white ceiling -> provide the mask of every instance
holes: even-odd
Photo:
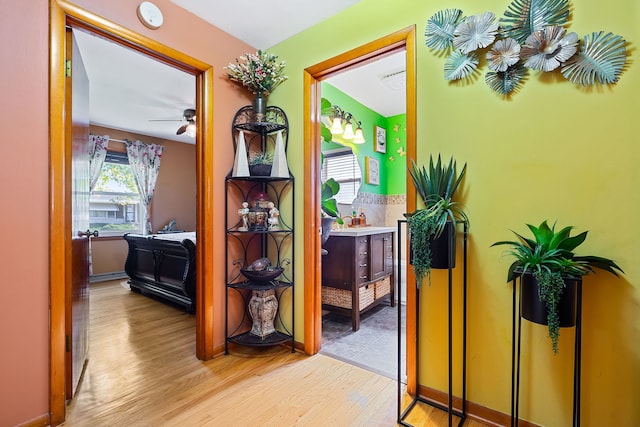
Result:
[[[171,0],[171,2],[189,11],[195,15],[239,39],[256,48],[265,50],[286,39],[326,19],[359,2],[361,0],[253,0],[233,1]]]
[[[90,119],[93,124],[155,137],[194,144],[194,139],[183,134],[178,136],[175,131],[184,123],[182,116],[184,109],[195,108],[195,77],[107,40],[76,30],[76,37],[90,83]],[[257,48],[267,48],[301,31],[358,2],[359,0],[280,0],[263,1],[249,0],[242,2],[204,2],[200,0],[171,0],[176,4],[183,7],[234,36]],[[329,83],[371,109],[386,117],[405,112],[405,96],[404,73],[405,56],[403,52],[344,72],[329,79]],[[287,16],[287,25],[282,25],[282,16]],[[395,75],[383,82],[384,75]],[[231,63],[236,58],[228,58]]]

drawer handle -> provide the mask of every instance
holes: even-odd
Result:
[[[368,252],[366,251],[364,252],[360,252],[360,254],[361,256],[366,255],[368,255]]]
[[[360,276],[360,279],[365,279],[365,280],[369,277],[365,275],[364,276]]]
[[[360,264],[359,267],[367,267],[367,266],[366,262],[365,264]]]

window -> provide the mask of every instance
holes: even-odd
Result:
[[[92,230],[98,230],[100,236],[120,236],[126,233],[143,233],[145,218],[146,217],[143,205],[141,203],[134,176],[126,153],[108,151],[95,187],[91,193],[90,200],[90,226]]]
[[[340,185],[340,192],[335,196],[337,203],[351,205],[355,199],[361,184],[362,178],[361,171],[356,157],[351,148],[347,147],[323,152],[324,158],[321,174],[322,182],[330,178],[334,178]]]

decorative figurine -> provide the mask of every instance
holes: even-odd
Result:
[[[268,205],[269,210],[268,229],[271,230],[278,230],[280,229],[279,224],[279,211],[275,206],[274,202],[269,202]]]
[[[246,201],[242,203],[242,208],[238,210],[238,214],[242,217],[242,226],[237,230],[242,231],[247,231],[249,230],[248,223],[249,205]]]

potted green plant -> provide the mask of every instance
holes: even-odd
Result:
[[[256,152],[251,155],[249,161],[249,168],[251,176],[270,176],[273,162],[273,154],[271,153],[260,151],[261,152]]]
[[[340,185],[334,178],[330,178],[321,184],[321,204],[322,240],[323,245],[329,237],[331,229],[332,224],[335,220],[338,224],[343,224],[343,220],[340,217],[335,196],[340,191]]]
[[[321,184],[321,211],[322,233],[322,246],[329,237],[333,221],[339,224],[344,224],[339,214],[337,203],[335,196],[340,190],[340,184],[334,178],[330,178]],[[321,116],[330,116],[334,114],[334,110],[330,101],[325,98],[321,98]],[[331,142],[332,138],[332,134],[324,123],[320,121],[322,139],[326,142]],[[324,163],[324,155],[321,154],[321,163]]]
[[[447,268],[455,266],[455,232],[457,222],[463,221],[468,223],[468,217],[461,204],[453,199],[466,172],[466,163],[458,175],[456,169],[456,162],[452,157],[447,165],[443,163],[439,154],[436,163],[431,155],[428,167],[419,167],[413,159],[408,169],[416,190],[423,202],[425,207],[412,213],[405,214],[407,220],[410,236],[410,261],[417,277],[419,286],[425,277],[430,276],[431,268]]]
[[[587,238],[587,230],[575,236],[569,235],[573,227],[567,226],[556,232],[555,223],[550,228],[545,219],[538,227],[526,224],[534,238],[527,238],[513,231],[518,240],[514,241],[498,241],[491,246],[507,245],[512,247],[506,254],[513,256],[516,260],[509,266],[507,280],[512,281],[519,274],[521,278],[521,314],[524,319],[548,326],[548,334],[551,339],[554,353],[558,351],[559,328],[574,326],[578,281],[578,277],[594,272],[594,269],[601,269],[618,276],[617,271],[625,273],[613,260],[597,256],[577,256],[574,251]]]

